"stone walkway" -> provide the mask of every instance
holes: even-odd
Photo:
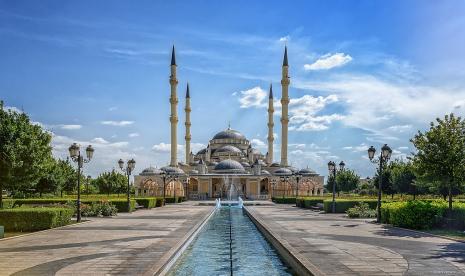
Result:
[[[250,206],[246,207],[254,217],[260,219],[266,228],[275,234],[275,236],[289,244],[302,257],[317,267],[321,274],[332,275],[465,275],[465,244],[410,231],[387,227],[366,221],[349,219],[339,214],[320,214],[316,212],[287,205],[275,205],[273,206]]]
[[[80,224],[0,241],[0,275],[106,275],[110,274],[131,275],[151,273],[164,264],[167,252],[176,245],[208,215],[213,207],[209,206],[195,206],[190,203],[185,203],[147,210],[140,210],[131,214],[121,214],[113,218],[98,218],[88,222]]]

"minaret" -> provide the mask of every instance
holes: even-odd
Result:
[[[290,83],[288,72],[287,46],[286,45],[284,56],[282,70],[282,78],[281,82],[282,86],[282,97],[281,99],[282,109],[281,126],[282,124],[281,141],[281,166],[288,166],[287,154],[288,142],[288,124],[289,120],[288,113],[289,98],[288,93],[288,87]]]
[[[273,118],[274,108],[273,103],[273,99],[272,84],[270,84],[269,96],[268,111],[268,140],[268,153],[267,158],[268,158],[267,162],[270,166],[273,162],[273,140],[274,142],[273,129],[274,125]]]
[[[176,70],[175,49],[173,44],[172,50],[171,65],[171,73],[169,81],[171,88],[170,102],[171,106],[171,113],[170,117],[171,127],[171,157],[170,166],[177,166],[177,122],[178,124],[177,107],[178,102],[177,93],[177,87],[178,81],[176,77]]]
[[[185,162],[188,166],[190,163],[191,147],[190,143],[191,139],[190,127],[191,127],[190,115],[191,109],[190,104],[190,100],[189,83],[187,83],[186,93],[185,104],[185,131],[186,131],[185,138],[185,143],[186,157]]]

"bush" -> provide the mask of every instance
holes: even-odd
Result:
[[[274,197],[273,196],[272,201],[279,204],[296,204],[296,198],[294,197]]]
[[[166,197],[166,199],[165,203],[179,203],[183,201],[184,201],[184,197],[175,197],[177,198],[171,197]]]
[[[97,216],[116,216],[117,214],[117,208],[112,204],[107,201],[102,201],[100,202],[95,202],[89,205],[87,204],[82,204],[81,207],[81,212],[82,216],[86,217]]]
[[[164,199],[162,198],[156,198],[156,206],[154,207],[162,207],[164,204]]]
[[[347,210],[347,213],[350,218],[372,218],[376,217],[376,210],[374,209],[370,209],[369,205],[365,202],[359,202],[357,205]]]
[[[305,208],[309,209],[313,207],[316,207],[318,203],[323,203],[325,199],[321,198],[305,197],[302,198],[297,198],[296,201],[296,206],[298,207]]]
[[[447,209],[447,202],[432,201],[434,202],[426,201],[414,200],[416,201],[396,202],[386,203],[381,206],[381,221],[396,226],[414,229],[429,229],[434,226],[438,225],[443,221],[443,217]]]
[[[3,199],[2,201],[3,209],[9,209],[13,208],[14,204],[15,203],[13,199]]]
[[[352,200],[346,199],[336,199],[336,213],[346,213],[349,208],[353,208],[354,207],[361,202],[368,204],[369,208],[372,209],[376,209],[377,205],[377,200],[375,199],[356,199]],[[332,199],[326,199],[328,200],[324,200],[324,211],[327,213],[332,213]]]
[[[118,212],[131,212],[135,210],[135,208],[136,200],[132,199],[130,201],[130,210],[128,210],[127,201],[127,199],[111,199],[107,201],[116,207]]]
[[[35,231],[48,229],[69,224],[74,213],[73,209],[67,208],[49,208],[46,207],[42,208],[22,208],[6,209],[0,210],[0,225],[5,226],[5,231]]]
[[[68,199],[46,199],[34,198],[32,199],[14,199],[14,207],[20,207],[24,205],[52,205],[67,204],[68,201],[72,201]]]
[[[157,204],[157,198],[153,197],[148,197],[144,198],[137,198],[135,199],[137,203],[138,204],[148,209],[155,208]]]

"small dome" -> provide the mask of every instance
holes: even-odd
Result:
[[[246,139],[244,135],[237,131],[229,128],[228,129],[220,132],[216,134],[213,138],[214,139],[233,139],[244,140]]]
[[[301,169],[299,172],[299,174],[304,175],[316,175],[318,174],[314,171],[308,168],[303,168],[305,169]]]
[[[279,169],[275,171],[274,170],[274,175],[284,175],[284,176],[288,175],[292,175],[292,171],[290,169],[286,168],[281,168]]]
[[[250,167],[251,165],[247,162],[241,162],[241,165],[244,167]]]
[[[272,163],[271,166],[272,167],[280,167],[280,164],[275,162],[276,163]]]
[[[234,160],[228,159],[226,159],[217,164],[214,169],[216,172],[223,173],[246,173],[245,169],[244,168],[240,163]]]
[[[142,175],[154,175],[161,174],[162,172],[162,171],[154,167],[149,167],[145,169],[139,174]]]
[[[261,170],[261,175],[271,176],[270,172],[269,172],[266,170]]]
[[[167,166],[160,169],[166,173],[166,174],[179,175],[185,174],[183,170],[179,168],[175,167]]]
[[[215,150],[215,154],[218,153],[222,152],[229,153],[242,153],[241,150],[234,146],[230,145],[225,145]]]
[[[291,173],[295,173],[298,172],[298,169],[294,167],[290,166],[287,168],[293,172]]]
[[[197,155],[201,154],[205,154],[207,150],[206,148],[202,149],[197,152]]]

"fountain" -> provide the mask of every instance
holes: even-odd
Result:
[[[222,199],[219,198],[215,199],[215,202],[216,208],[220,208],[221,206],[221,200]]]
[[[241,197],[238,197],[238,206],[239,208],[243,208],[243,201]]]

